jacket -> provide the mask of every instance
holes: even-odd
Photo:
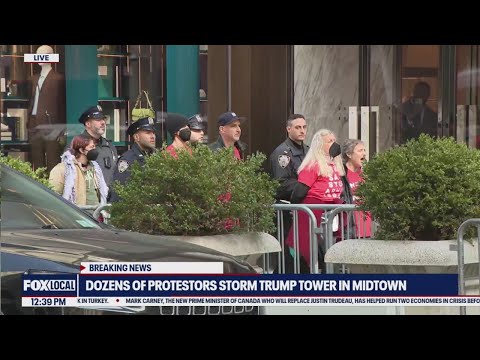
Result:
[[[96,143],[96,148],[99,154],[96,160],[102,170],[105,181],[109,187],[112,181],[113,175],[116,168],[118,157],[117,149],[110,140],[105,139],[104,137],[100,137],[97,144]],[[86,129],[83,134],[89,135]]]
[[[39,93],[36,116],[28,120],[27,128],[32,131],[37,125],[58,124],[65,124],[66,122],[65,79],[63,75],[55,72],[52,68],[47,75],[43,83]],[[30,100],[28,114],[31,115],[33,108],[35,96],[40,74],[36,74],[32,77],[31,84]]]
[[[113,181],[117,181],[123,185],[130,179],[131,174],[131,170],[133,163],[138,162],[142,168],[145,164],[145,158],[148,154],[139,147],[137,143],[134,143],[130,150],[121,155],[119,159],[113,175]],[[120,199],[116,192],[111,188],[111,195],[109,199],[110,202],[115,202],[120,200]]]
[[[221,136],[219,136],[217,140],[214,142],[208,145],[211,150],[214,151],[221,150],[219,149],[225,148],[225,145],[223,140]],[[240,141],[235,141],[234,145],[239,151],[241,159],[244,160],[246,155],[247,145],[244,143]]]
[[[294,188],[298,182],[298,169],[303,161],[308,150],[309,146],[305,144],[299,145],[295,143],[288,137],[284,142],[279,145],[271,154],[269,160],[269,168],[271,177],[279,181],[280,185],[277,190],[276,197],[277,200],[285,200],[290,201]]]
[[[76,161],[72,162],[73,165],[76,171],[75,178],[73,182],[73,189],[66,189],[65,186],[70,182],[65,178],[66,170],[65,153],[62,157],[63,161],[58,164],[50,171],[49,182],[53,186],[53,190],[61,195],[65,198],[80,206],[86,205],[86,184],[85,173],[80,168]],[[99,178],[97,175],[97,171],[94,171],[94,177],[95,187],[100,195],[99,204],[105,204],[108,193],[108,188],[103,178]],[[66,195],[71,193],[72,196]]]

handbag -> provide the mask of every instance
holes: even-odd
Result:
[[[150,100],[147,91],[143,91],[143,93],[141,92],[137,98],[134,108],[132,109],[131,118],[132,122],[139,120],[139,119],[148,117],[155,118],[155,112],[153,108]],[[147,105],[146,109],[141,107],[141,102],[142,94],[145,94]]]

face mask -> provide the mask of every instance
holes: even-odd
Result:
[[[338,143],[334,142],[331,146],[329,150],[329,155],[332,157],[330,158],[335,158],[337,156],[341,154],[341,147]]]
[[[89,150],[86,155],[88,160],[91,161],[95,161],[97,158],[99,154],[98,150],[96,149],[91,149],[93,150]]]
[[[185,142],[190,140],[191,134],[191,130],[188,128],[186,128],[179,131],[179,136],[181,140]]]

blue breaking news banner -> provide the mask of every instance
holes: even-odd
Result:
[[[23,274],[23,296],[68,296],[91,297],[159,297],[192,296],[210,297],[225,296],[412,296],[458,296],[458,280],[456,274],[399,274],[383,275],[379,274],[321,275],[310,274],[304,275],[202,275],[195,276],[189,275],[154,274],[150,275],[125,274],[51,275]]]

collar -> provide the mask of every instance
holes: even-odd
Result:
[[[291,151],[293,156],[304,155],[305,155],[308,150],[308,146],[303,143],[300,145],[293,141],[288,137],[286,138],[285,144],[289,147]]]
[[[153,150],[149,151],[150,150],[145,151],[141,149],[139,145],[135,142],[134,143],[131,148],[136,154],[141,157],[152,154],[153,152]]]
[[[108,140],[102,136],[98,139],[94,139],[94,141],[96,144],[96,146],[109,146],[109,144],[110,144]],[[86,129],[83,133],[84,134],[90,136],[91,136]]]
[[[236,141],[234,144],[234,145],[238,150],[243,151],[243,143],[239,142],[241,141]],[[222,146],[220,147],[226,147],[222,137],[219,134],[217,141],[218,144]]]

